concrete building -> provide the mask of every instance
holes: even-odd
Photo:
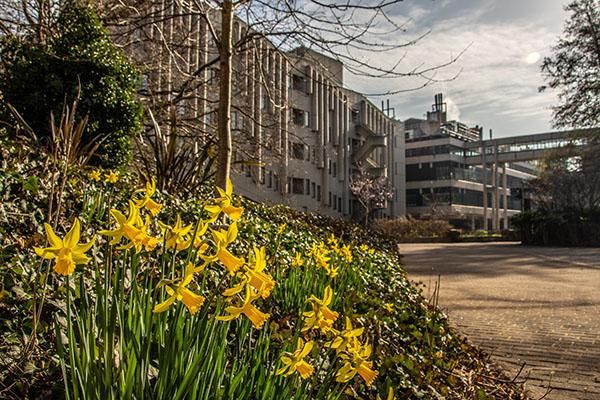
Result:
[[[395,189],[395,195],[385,209],[375,211],[378,217],[397,217],[405,214],[404,186],[404,136],[401,122],[389,117],[361,94],[344,88],[343,64],[333,59],[303,47],[281,55],[282,59],[289,68],[283,68],[287,74],[281,84],[287,87],[284,107],[286,111],[283,127],[286,143],[282,153],[264,150],[260,159],[261,174],[244,168],[236,168],[233,180],[238,192],[252,199],[286,204],[295,208],[336,217],[359,217],[363,210],[349,191],[350,181],[360,168],[373,176],[386,176]]]
[[[447,120],[446,107],[442,95],[438,94],[426,119],[409,119],[404,122],[406,142],[406,194],[407,214],[417,217],[434,217],[447,219],[456,226],[465,229],[491,229],[495,230],[507,228],[509,218],[520,212],[522,207],[521,200],[516,195],[518,189],[522,188],[522,181],[535,177],[535,170],[532,164],[524,162],[499,162],[494,158],[498,154],[477,151],[477,144],[481,142],[483,133],[480,127],[471,128],[460,122]],[[479,155],[481,162],[472,159],[475,153]]]
[[[379,217],[397,217],[405,214],[404,145],[404,131],[401,122],[389,117],[364,96],[345,87],[344,68],[339,61],[305,48],[282,51],[265,38],[251,31],[239,21],[234,21],[232,40],[240,44],[234,54],[232,86],[233,181],[236,192],[254,200],[286,204],[297,209],[316,212],[336,217],[360,216],[362,209],[349,191],[351,177],[360,169],[374,176],[387,176],[395,190],[395,197],[374,214]],[[177,135],[182,139],[179,145],[201,150],[215,145],[218,104],[219,54],[210,29],[194,1],[161,0],[156,2],[136,3],[142,20],[131,17],[128,24],[114,24],[114,38],[135,61],[143,74],[142,99],[164,127],[162,135]],[[214,26],[218,27],[219,13],[210,13]],[[117,14],[122,19],[131,9],[124,6]]]

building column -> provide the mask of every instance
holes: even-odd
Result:
[[[506,163],[503,163],[503,169],[502,171],[503,175],[502,179],[502,183],[504,198],[503,197],[504,203],[504,214],[503,216],[504,220],[503,227],[506,231],[508,228],[508,190],[507,180]]]
[[[493,206],[493,224],[492,228],[494,232],[499,230],[499,210],[500,206],[499,201],[499,169],[498,156],[497,145],[494,145],[493,150],[494,157],[493,176],[493,193],[492,191],[493,198],[492,202]]]
[[[483,195],[483,229],[487,231],[488,229],[488,213],[487,190],[487,174],[486,151],[486,147],[484,144],[481,148],[482,166],[482,173]]]

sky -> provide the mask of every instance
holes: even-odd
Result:
[[[405,31],[388,38],[395,43],[407,42],[429,31],[430,33],[413,45],[387,53],[362,53],[362,60],[375,65],[392,65],[399,57],[403,57],[402,68],[406,71],[419,66],[424,67],[442,64],[464,51],[456,62],[436,72],[435,79],[442,80],[420,89],[381,97],[370,97],[375,104],[381,104],[382,99],[390,99],[390,105],[395,108],[396,117],[402,120],[412,117],[421,118],[432,106],[434,93],[442,92],[447,103],[449,119],[457,119],[467,124],[483,126],[487,138],[489,129],[493,130],[494,137],[500,137],[551,131],[551,106],[558,101],[555,92],[538,92],[538,87],[544,83],[540,68],[543,57],[551,54],[551,48],[561,35],[564,22],[568,15],[563,9],[569,0],[404,0],[388,12],[395,22],[404,23]],[[383,93],[389,90],[415,88],[423,83],[417,78],[393,79],[371,79],[346,73],[346,86],[363,93]]]

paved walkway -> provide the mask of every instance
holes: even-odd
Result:
[[[440,274],[439,306],[447,311],[451,322],[474,343],[481,347],[513,377],[525,362],[521,377],[527,377],[526,387],[533,399],[538,399],[551,389],[544,399],[557,400],[569,399],[586,400],[600,400],[600,249],[548,248],[522,246],[516,243],[470,244],[403,244],[399,245],[410,280],[425,283],[424,296],[431,295]]]

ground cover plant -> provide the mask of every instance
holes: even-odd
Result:
[[[58,167],[56,161],[21,144],[3,140],[0,181],[2,197],[0,321],[0,397],[15,398],[335,399],[340,398],[521,398],[517,386],[498,375],[471,345],[451,331],[444,316],[408,283],[392,243],[349,223],[250,202],[235,196],[233,187],[215,194],[213,187],[201,187],[194,199],[182,200],[157,191],[151,178],[146,180],[122,171]]]

